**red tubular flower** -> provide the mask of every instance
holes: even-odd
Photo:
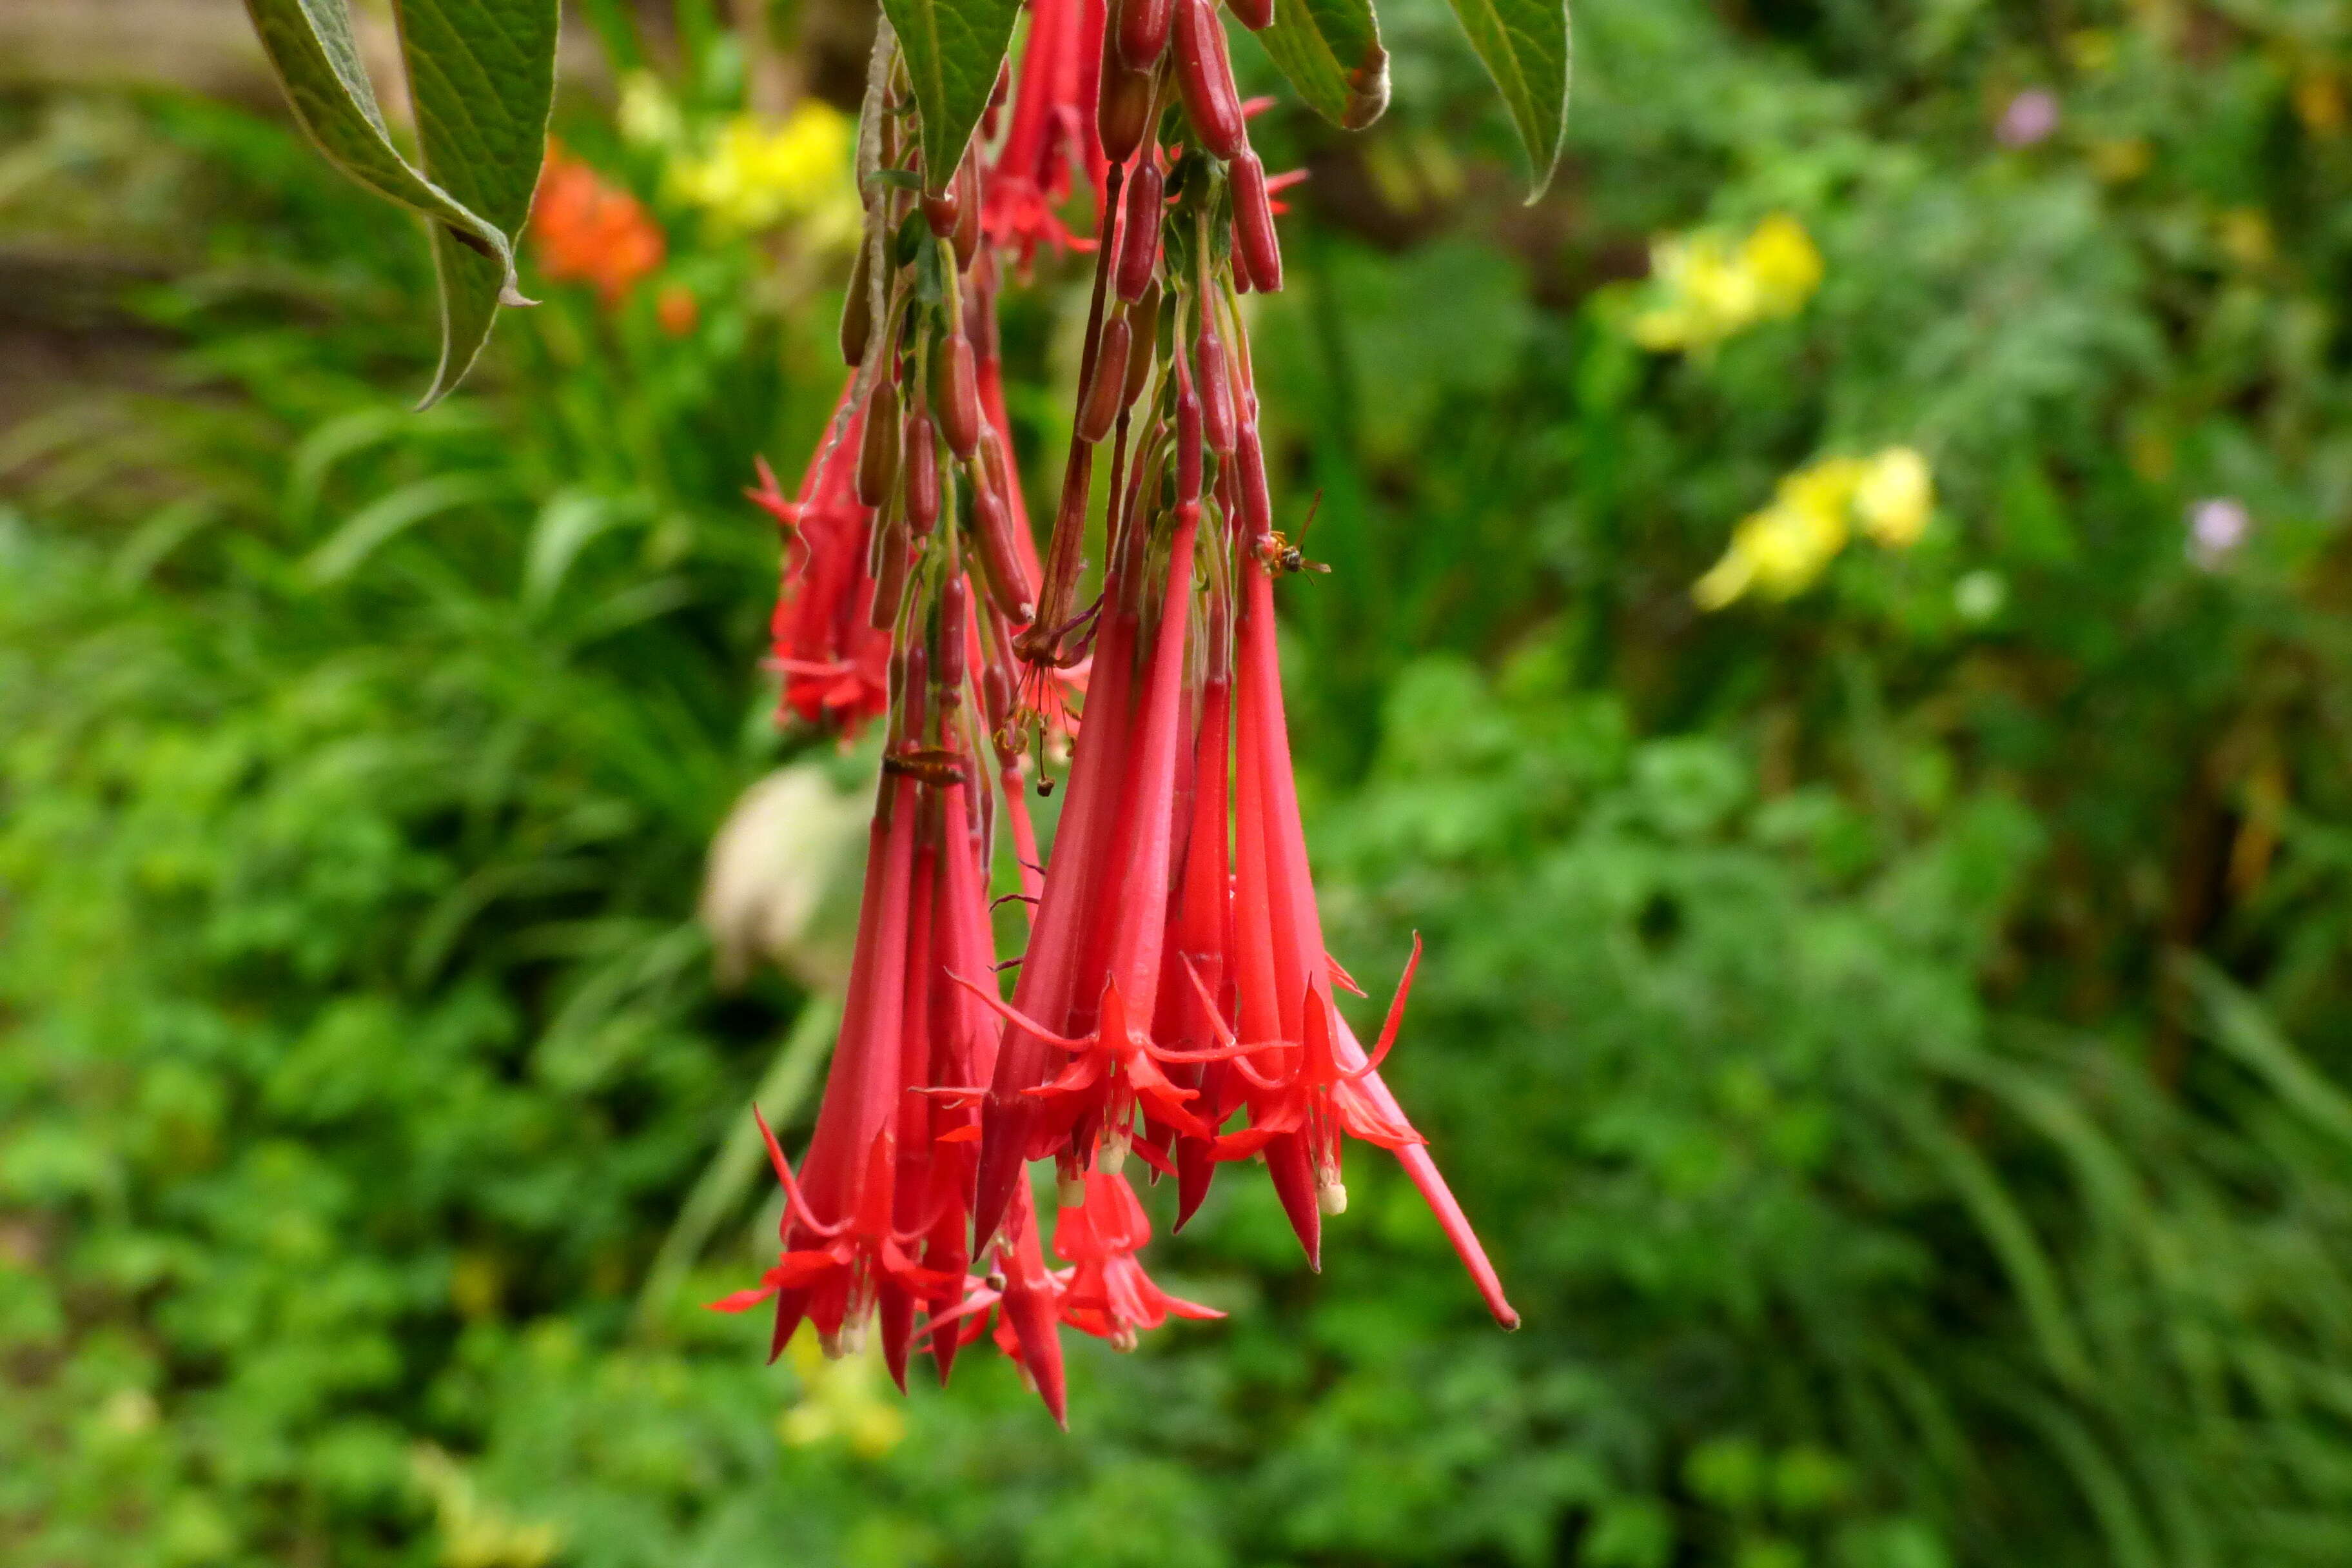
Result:
[[[1066,1279],[1045,1266],[1033,1201],[1024,1182],[1010,1197],[1002,1235],[993,1248],[997,1270],[987,1279],[968,1279],[964,1298],[958,1306],[933,1316],[926,1331],[939,1343],[971,1343],[990,1331],[993,1312],[993,1339],[1001,1352],[1013,1360],[1058,1423],[1066,1428],[1066,1390],[1059,1332]],[[968,1320],[959,1331],[948,1331],[959,1320]]]
[[[1016,253],[1025,265],[1042,242],[1058,248],[1090,249],[1095,242],[1074,236],[1059,215],[1073,192],[1076,172],[1083,169],[1101,211],[1107,164],[1094,121],[1105,13],[1104,0],[1033,0],[1029,32],[1014,89],[1011,120],[987,184],[982,230],[992,243]]]
[[[1062,1208],[1055,1224],[1055,1252],[1074,1266],[1058,1303],[1063,1321],[1087,1333],[1109,1341],[1121,1350],[1133,1350],[1139,1331],[1160,1328],[1171,1315],[1201,1321],[1224,1317],[1222,1311],[1169,1295],[1148,1278],[1136,1256],[1151,1237],[1148,1217],[1123,1175],[1096,1169],[1086,1177],[1084,1203]]]
[[[829,725],[847,739],[887,709],[890,635],[869,624],[875,584],[867,571],[873,512],[856,499],[856,478],[863,431],[863,411],[851,405],[854,381],[845,391],[793,501],[784,500],[764,458],[755,460],[761,486],[745,493],[788,530],[782,588],[771,625],[773,666],[782,672],[782,711],[811,723]]]

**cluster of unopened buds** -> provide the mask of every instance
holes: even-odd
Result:
[[[1498,1321],[1517,1322],[1477,1239],[1378,1068],[1397,1034],[1419,944],[1369,1053],[1333,1001],[1354,983],[1327,952],[1295,789],[1276,654],[1274,582],[1302,561],[1276,530],[1241,294],[1282,287],[1270,182],[1251,145],[1213,0],[1034,0],[1027,46],[958,168],[928,179],[914,99],[886,31],[870,86],[859,160],[867,225],[842,324],[850,385],[794,500],[763,470],[759,498],[787,527],[785,585],[773,627],[788,714],[846,732],[879,718],[887,733],[845,1015],[813,1135],[797,1174],[772,1135],[767,1146],[786,1195],[780,1262],[721,1309],[775,1302],[774,1351],[807,1320],[830,1354],[855,1349],[877,1319],[886,1363],[902,1387],[910,1353],[927,1348],[944,1380],[959,1349],[989,1328],[1061,1418],[1063,1326],[1128,1346],[1170,1316],[1218,1315],[1160,1291],[1136,1260],[1150,1229],[1126,1173],[1133,1162],[1174,1184],[1179,1227],[1198,1210],[1220,1165],[1258,1159],[1312,1264],[1325,1216],[1344,1211],[1343,1138],[1391,1151],[1431,1207]],[[1000,384],[993,301],[1009,257],[1024,268],[1039,246],[1085,248],[1062,224],[1080,177],[1093,189],[1095,268],[1071,450],[1042,561],[1024,511]],[[1025,953],[996,963],[988,884],[1000,822],[1010,833],[1031,922]],[[1024,792],[1048,736],[1072,752],[1050,862],[1041,862]],[[1079,605],[1096,467],[1109,458],[1098,594]],[[1058,1177],[1050,1268],[1027,1172],[1049,1159]],[[1244,26],[1267,26],[1273,0],[1229,0]]]

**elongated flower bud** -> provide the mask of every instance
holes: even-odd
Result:
[[[877,507],[886,501],[896,476],[898,458],[897,444],[899,434],[898,401],[896,384],[887,379],[878,381],[872,391],[865,422],[856,487],[858,499],[865,506]]]
[[[949,575],[940,590],[939,646],[936,665],[940,701],[943,712],[951,712],[961,706],[968,655],[966,624],[970,592],[961,574]]]
[[[1185,109],[1203,147],[1220,160],[1230,160],[1244,146],[1244,125],[1223,31],[1212,0],[1174,0],[1175,75]]]
[[[1253,542],[1267,539],[1272,533],[1271,502],[1257,425],[1253,420],[1241,427],[1236,452],[1236,477],[1239,500],[1248,537]]]
[[[1106,156],[1112,163],[1123,163],[1140,146],[1149,127],[1152,96],[1151,72],[1124,68],[1114,58],[1103,61],[1097,108],[1097,132]]]
[[[1253,32],[1262,31],[1273,24],[1275,16],[1275,0],[1227,0],[1228,6],[1237,20]]]
[[[870,246],[861,243],[856,252],[845,295],[839,333],[840,348],[845,363],[853,367],[862,364],[873,332],[870,284]]]
[[[971,268],[977,254],[982,232],[982,203],[977,164],[968,157],[958,175],[961,187],[957,219],[953,227],[951,241],[958,268],[963,271]]]
[[[1120,0],[1116,25],[1117,47],[1120,58],[1130,70],[1146,70],[1155,64],[1168,43],[1172,17],[1172,0]]]
[[[1197,343],[1197,362],[1205,438],[1210,448],[1224,458],[1234,451],[1238,423],[1223,345],[1213,329],[1204,321]]]
[[[1202,402],[1193,391],[1181,391],[1177,400],[1177,498],[1180,504],[1197,503],[1202,495],[1203,465]]]
[[[1143,160],[1130,179],[1125,200],[1125,216],[1120,233],[1117,288],[1119,298],[1129,302],[1137,301],[1151,283],[1160,248],[1164,178],[1150,159]]]
[[[943,189],[936,192],[926,191],[921,197],[921,205],[927,224],[934,237],[945,240],[954,233],[960,216],[962,194],[960,176],[951,178]]]
[[[1128,309],[1126,317],[1129,329],[1121,407],[1132,407],[1147,384],[1152,367],[1159,327],[1159,292],[1156,286]]]
[[[995,490],[984,485],[976,489],[973,500],[972,531],[982,574],[992,604],[1006,620],[1017,626],[1031,623],[1035,614],[1034,592],[1012,533],[1013,524],[1006,505]]]
[[[894,628],[905,588],[910,552],[904,520],[894,519],[877,530],[875,541],[878,556],[875,563],[875,594],[869,608],[868,624],[877,631]]]
[[[1230,165],[1235,253],[1246,262],[1252,286],[1260,292],[1272,293],[1282,289],[1282,265],[1263,164],[1254,151],[1244,148]]]
[[[1077,438],[1090,444],[1099,442],[1109,431],[1122,405],[1131,332],[1124,315],[1112,317],[1104,322],[1094,374],[1082,397],[1076,425]]]
[[[905,417],[902,459],[905,470],[906,510],[909,521],[917,531],[926,531],[937,521],[941,500],[936,443],[930,420],[920,406],[909,407]]]
[[[967,336],[951,332],[941,339],[933,352],[931,397],[941,432],[957,458],[969,459],[977,449],[982,422],[973,349]]]

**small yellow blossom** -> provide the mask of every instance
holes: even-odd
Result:
[[[2305,69],[2297,79],[2292,93],[2296,113],[2308,132],[2315,137],[2331,140],[2343,134],[2348,119],[2345,93],[2340,77],[2324,66]]]
[[[1933,478],[1926,459],[1914,447],[1895,447],[1883,451],[1867,463],[1853,492],[1853,506],[1857,522],[1864,532],[1882,545],[1901,549],[1915,543],[1924,532],[1934,505]]]
[[[780,1415],[776,1427],[781,1440],[791,1447],[806,1447],[840,1440],[860,1458],[873,1459],[887,1454],[905,1436],[905,1418],[900,1407],[879,1393],[884,1373],[877,1351],[866,1346],[835,1360],[824,1357],[813,1327],[804,1323],[788,1346],[788,1354],[803,1391],[802,1398]]]
[[[624,139],[634,144],[665,149],[676,147],[684,138],[684,117],[657,76],[641,70],[628,75],[622,80],[616,121]]]
[[[1769,505],[1741,521],[1724,556],[1693,587],[1694,600],[1705,610],[1719,610],[1752,590],[1773,599],[1788,599],[1808,589],[1846,545],[1855,525],[1881,544],[1900,548],[1916,542],[1933,508],[1933,481],[1927,461],[1912,447],[1887,448],[1868,459],[1838,457],[1823,458],[1782,479]]]
[[[1660,352],[1707,348],[1760,321],[1794,315],[1819,287],[1823,272],[1822,258],[1802,225],[1786,214],[1769,216],[1738,244],[1717,229],[1662,237],[1653,245],[1653,296],[1656,302],[1635,316],[1630,328],[1641,346]]]
[[[818,239],[839,238],[855,229],[858,210],[852,175],[853,125],[829,105],[810,99],[779,125],[748,114],[726,121],[708,154],[675,163],[670,172],[670,186],[680,199],[705,209],[724,225],[743,231],[757,231],[793,219]]]

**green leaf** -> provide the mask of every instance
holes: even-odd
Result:
[[[431,404],[453,385],[478,353],[499,303],[525,303],[516,288],[512,237],[520,227],[535,184],[551,98],[556,0],[404,0],[400,7],[404,63],[416,108],[423,168],[412,163],[394,145],[362,61],[346,0],[246,0],[248,14],[299,125],[331,163],[354,181],[424,216],[430,226],[441,285],[444,333],[441,366],[424,401]]]
[[[1255,36],[1310,109],[1349,131],[1367,128],[1385,111],[1390,95],[1388,59],[1370,0],[1277,0],[1274,23]]]
[[[1010,44],[1020,0],[883,0],[883,8],[897,33],[921,114],[925,178],[934,190],[942,188],[960,161],[992,93]]]
[[[1563,144],[1571,60],[1568,0],[1449,0],[1473,46],[1498,87],[1530,158],[1533,184],[1528,202],[1538,200],[1549,186]]]
[[[396,0],[404,61],[411,87],[425,174],[508,237],[519,236],[526,220],[542,161],[552,98],[560,11],[558,0]],[[468,370],[488,337],[499,303],[529,303],[514,291],[511,258],[483,254],[446,226],[435,226],[432,237],[443,311],[443,353],[425,404],[447,392]]]

